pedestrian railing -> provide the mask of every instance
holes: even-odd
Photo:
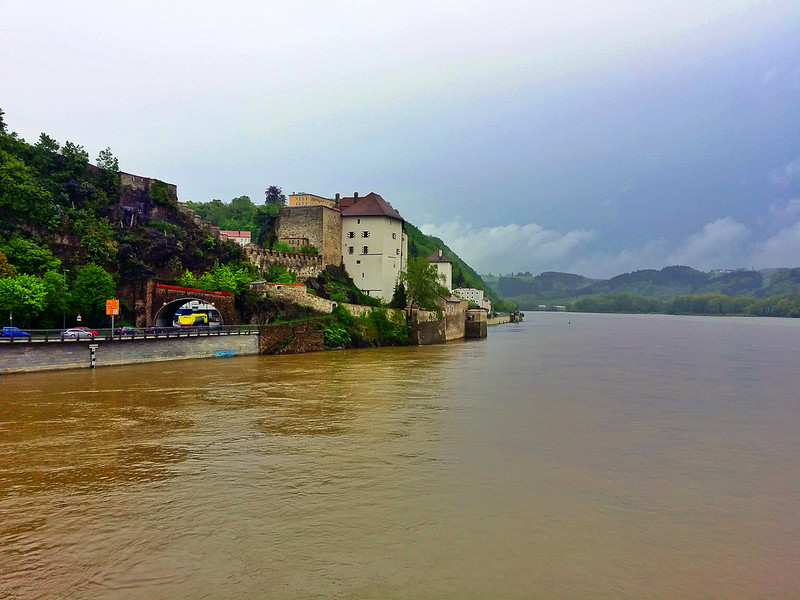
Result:
[[[195,326],[183,327],[167,327],[129,328],[125,331],[115,331],[110,328],[90,329],[96,331],[97,335],[87,332],[78,333],[60,329],[24,329],[19,333],[12,336],[0,336],[0,343],[17,344],[22,343],[53,342],[110,341],[155,340],[219,336],[244,335],[257,335],[259,330],[258,325],[231,325],[233,326],[210,327]]]

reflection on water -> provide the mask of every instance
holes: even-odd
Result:
[[[492,328],[488,340],[439,346],[168,363],[0,377],[0,597],[129,598],[174,597],[593,597],[795,597],[800,591],[798,436],[800,376],[794,366],[800,346],[800,322],[784,320],[532,314],[525,323]]]

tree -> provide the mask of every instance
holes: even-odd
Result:
[[[273,186],[269,186],[265,192],[265,204],[269,205],[274,204],[280,206],[286,206],[286,198],[282,191],[281,187]]]
[[[435,310],[438,314],[442,313],[439,304],[439,300],[448,294],[448,290],[443,284],[444,276],[439,274],[435,266],[429,263],[422,257],[408,259],[406,270],[400,273],[400,281],[405,285],[407,297],[410,305],[415,305],[428,310]]]
[[[0,150],[0,202],[0,211],[7,212],[19,218],[43,222],[52,214],[52,197],[37,179],[32,169],[29,169],[25,163],[17,157]]]
[[[62,268],[60,259],[54,256],[49,248],[40,244],[33,240],[26,239],[15,232],[5,245],[0,245],[0,249],[5,255],[10,263],[21,273],[41,275],[48,271],[58,271]]]
[[[70,294],[68,290],[63,272],[49,271],[44,274],[42,280],[46,294],[42,314],[39,320],[40,326],[47,328],[53,328],[60,325],[63,317],[70,303]]]
[[[392,298],[389,304],[390,308],[400,309],[404,309],[407,307],[408,303],[406,291],[404,283],[402,281],[398,281],[395,287]]]
[[[104,171],[104,189],[109,192],[115,192],[119,186],[119,163],[117,158],[113,156],[109,146],[105,150],[101,150],[96,160],[96,165]]]
[[[93,263],[90,263],[79,269],[73,285],[72,296],[72,309],[75,314],[81,314],[90,324],[99,324],[105,316],[105,310],[106,300],[115,298],[116,290],[112,276],[101,267]]]
[[[40,278],[27,274],[19,274],[11,277],[0,279],[0,315],[0,319],[7,314],[17,315],[18,323],[27,324],[43,310],[46,294],[45,286]]]
[[[8,262],[6,255],[0,250],[0,278],[5,278],[10,277],[16,274],[16,270],[14,266]]]
[[[89,161],[89,156],[82,146],[66,141],[61,150],[61,154],[65,162],[65,165],[69,173],[75,178],[85,171]]]

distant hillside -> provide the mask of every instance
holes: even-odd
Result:
[[[659,270],[647,269],[619,275],[606,280],[592,280],[575,274],[547,272],[534,276],[528,273],[494,276],[489,275],[485,278],[507,301],[527,310],[533,309],[542,303],[552,303],[567,304],[580,298],[628,295],[664,301],[680,296],[716,294],[726,296],[751,296],[757,298],[800,294],[800,269],[767,269],[762,271],[746,270],[704,272],[685,266],[670,266]]]

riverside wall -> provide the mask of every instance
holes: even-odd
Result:
[[[49,370],[91,368],[90,344],[95,346],[96,367],[187,359],[206,358],[216,358],[220,352],[227,356],[254,355],[259,353],[259,334],[244,335],[204,335],[187,337],[109,340],[103,339],[55,342],[7,343],[0,345],[0,374],[19,373]]]

